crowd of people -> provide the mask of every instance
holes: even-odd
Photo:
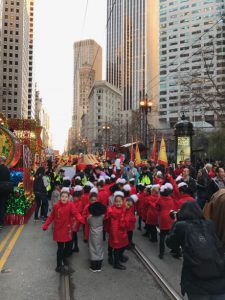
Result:
[[[78,165],[76,175],[71,179],[65,176],[62,168],[57,174],[52,170],[45,171],[42,167],[37,171],[34,183],[34,188],[37,205],[35,213],[35,222],[42,216],[43,222],[42,229],[46,230],[53,221],[53,239],[58,243],[56,272],[65,272],[64,266],[67,262],[67,258],[74,252],[79,252],[78,234],[82,237],[83,241],[88,244],[91,272],[101,272],[104,255],[103,247],[104,241],[108,240],[108,263],[118,270],[125,270],[128,259],[124,252],[134,248],[133,233],[137,225],[137,230],[144,230],[143,236],[149,239],[151,243],[159,243],[159,258],[163,260],[165,253],[165,243],[171,250],[171,255],[179,259],[182,255],[184,264],[181,283],[183,295],[187,292],[189,299],[225,299],[224,255],[225,237],[224,229],[225,177],[223,165],[218,162],[214,164],[207,163],[197,168],[193,167],[192,162],[188,159],[177,166],[159,166],[150,161],[147,165],[137,166],[131,161],[113,165],[110,160],[103,162],[101,166],[90,166]],[[195,243],[200,243],[201,255],[194,262],[195,254],[199,251],[194,248]],[[48,200],[51,196],[52,206],[51,212],[48,218]],[[217,209],[219,202],[220,215]],[[213,222],[205,218],[211,218]],[[201,260],[205,259],[203,265]]]

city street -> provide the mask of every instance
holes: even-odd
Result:
[[[0,275],[1,279],[1,286],[4,287],[1,291],[1,298],[7,300],[26,300],[30,299],[37,300],[41,299],[52,300],[58,300],[65,299],[62,291],[60,275],[55,272],[55,266],[56,244],[52,241],[51,228],[45,233],[40,229],[41,223],[35,223],[31,220],[29,224],[24,226],[24,228],[17,226],[8,240],[6,246],[3,250],[1,247],[5,237],[10,233],[11,227],[6,227],[1,233],[0,243],[1,254],[0,265],[4,259],[5,254],[12,250],[8,258],[3,267],[3,271]],[[72,267],[75,271],[71,277],[71,286],[73,298],[77,300],[96,299],[112,300],[117,299],[127,299],[131,300],[153,298],[156,300],[161,300],[168,299],[155,280],[131,252],[127,252],[129,258],[126,271],[114,270],[105,260],[102,273],[93,273],[89,271],[87,245],[80,241],[80,253],[74,254],[70,261]],[[19,228],[23,229],[14,247],[11,249],[10,244]],[[145,244],[146,248],[148,247],[148,242],[140,238],[141,245]]]

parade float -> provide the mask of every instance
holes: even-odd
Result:
[[[13,119],[7,120],[2,113],[0,116],[0,155],[6,157],[6,164],[10,170],[10,180],[13,184],[13,190],[6,203],[5,223],[9,225],[23,224],[27,222],[34,209],[33,180],[34,170],[33,172],[34,162],[34,158],[37,151],[40,151],[39,139],[36,133],[37,129],[35,125],[36,122],[32,120],[23,120]]]

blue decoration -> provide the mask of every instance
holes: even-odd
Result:
[[[20,182],[23,182],[23,172],[19,171],[11,171],[10,174],[10,181],[13,182],[14,186],[16,186],[17,187]]]

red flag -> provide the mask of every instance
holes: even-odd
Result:
[[[157,161],[157,156],[156,158],[157,150],[157,145],[156,138],[156,134],[154,134],[154,139],[152,149],[151,158],[150,159],[155,162]]]

